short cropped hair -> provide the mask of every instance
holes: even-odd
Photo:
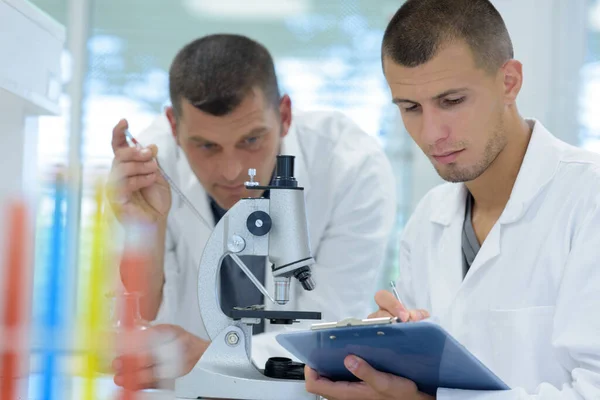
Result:
[[[247,37],[233,34],[215,34],[196,39],[181,49],[173,60],[169,72],[169,87],[171,101],[176,117],[180,117],[182,99],[186,100],[199,109],[212,115],[221,116],[229,114],[256,88],[260,89],[265,97],[267,104],[271,103],[278,110],[280,98],[279,89],[272,57],[264,46]]]
[[[466,42],[472,52],[477,66],[494,73],[507,61],[514,57],[512,42],[502,17],[489,0],[407,0],[391,19],[384,34],[382,45],[382,60],[387,57],[397,64],[407,67],[416,67],[429,61],[445,46],[451,43],[461,41]]]

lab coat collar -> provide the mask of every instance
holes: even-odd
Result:
[[[210,205],[208,196],[205,190],[196,177],[191,168],[184,153],[178,150],[177,168],[180,179],[180,188],[203,219],[205,224],[198,220],[196,214],[186,206],[184,202],[172,191],[173,198],[171,211],[176,211],[173,215],[175,224],[179,226],[181,230],[181,235],[193,244],[199,244],[206,243],[214,227],[214,218],[210,209]],[[201,258],[204,245],[193,245],[190,247],[191,257],[192,266],[198,269]],[[179,240],[179,238],[175,238],[172,240]]]
[[[463,184],[456,184],[446,184],[449,186],[448,191],[444,191],[444,197],[434,199],[435,205],[431,214],[430,221],[442,225],[447,226],[451,224],[453,220],[457,215],[457,213],[464,213],[465,201],[466,203],[467,187]]]
[[[561,153],[558,141],[538,120],[526,120],[534,126],[528,148],[507,205],[499,221],[504,224],[515,222],[523,216],[532,202],[546,185],[550,182],[555,175],[560,162]]]
[[[528,147],[508,202],[499,220],[503,224],[514,222],[522,217],[533,200],[544,187],[548,184],[555,174],[561,158],[559,142],[540,122],[534,119],[527,119],[528,124],[533,125],[533,129]],[[430,218],[432,222],[448,226],[457,215],[463,216],[467,192],[464,182],[459,184],[451,184],[449,191],[444,193],[445,197],[439,200]]]
[[[187,178],[182,184],[184,193],[194,205],[199,214],[200,214],[209,226],[203,226],[202,229],[214,228],[215,223],[210,206],[209,196],[191,168],[191,167],[186,159],[179,163],[180,175]],[[187,209],[186,218],[193,218],[195,221],[195,216]],[[181,152],[180,157],[186,158],[182,151]]]

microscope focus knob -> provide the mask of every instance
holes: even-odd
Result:
[[[237,235],[233,235],[229,240],[227,245],[228,245],[229,252],[230,251],[234,253],[238,253],[244,250],[244,249],[246,245],[245,241],[241,236]]]
[[[272,221],[270,216],[266,212],[260,211],[255,211],[248,216],[246,225],[248,230],[255,236],[262,236],[266,234],[270,231],[272,225]]]

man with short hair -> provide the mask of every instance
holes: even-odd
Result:
[[[381,309],[371,316],[398,316],[402,321],[422,319],[430,311],[440,324],[512,389],[494,392],[438,388],[437,399],[600,399],[600,319],[596,317],[600,308],[600,156],[559,141],[537,120],[522,118],[515,103],[523,82],[522,64],[513,59],[511,40],[500,14],[488,0],[407,0],[389,23],[382,42],[383,71],[409,134],[431,161],[440,176],[448,182],[431,190],[420,202],[403,232],[398,286],[403,305],[388,292],[380,291],[375,298]],[[374,370],[364,360],[349,355],[344,364],[362,383],[330,382],[307,367],[307,390],[330,399],[424,399],[432,397],[420,392],[414,382]]]
[[[316,263],[311,266],[316,288],[308,293],[292,281],[289,304],[278,309],[321,312],[323,320],[332,321],[367,313],[370,295],[376,286],[386,247],[395,219],[395,181],[390,164],[375,138],[368,135],[347,117],[335,112],[292,112],[290,96],[280,95],[272,58],[266,48],[245,36],[224,34],[206,36],[187,44],[176,56],[169,71],[171,107],[136,139],[150,148],[140,150],[128,147],[124,133],[128,123],[123,120],[114,128],[112,144],[115,156],[110,179],[117,189],[112,203],[119,219],[138,218],[153,225],[157,233],[150,266],[146,272],[150,282],[141,302],[143,317],[165,325],[154,328],[175,333],[185,349],[183,372],[188,373],[208,347],[207,336],[198,308],[197,280],[200,258],[213,226],[240,198],[270,195],[245,188],[249,168],[257,169],[255,180],[263,186],[270,184],[278,154],[295,155],[295,176],[300,186],[304,187],[311,249]],[[240,269],[226,258],[220,272],[220,289],[223,311],[264,303],[263,297]],[[256,326],[252,355],[258,366],[263,366],[268,357],[286,355],[273,336],[282,326]],[[160,174],[153,156],[156,152],[161,165],[210,226],[205,226],[188,207],[172,194],[168,184]],[[144,366],[128,378],[136,388],[153,386],[156,361],[149,352]],[[273,280],[263,257],[241,257],[255,276],[273,293]],[[121,265],[121,277],[126,288],[135,287],[125,266]],[[114,379],[119,386],[128,381],[119,370]],[[302,321],[296,329],[319,321]]]

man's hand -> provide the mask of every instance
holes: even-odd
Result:
[[[114,158],[108,180],[106,194],[110,205],[117,219],[124,224],[130,221],[149,223],[155,227],[153,243],[142,243],[149,246],[148,253],[149,259],[142,267],[136,262],[121,262],[120,269],[121,279],[126,289],[132,292],[141,292],[140,309],[143,317],[148,320],[155,319],[162,300],[164,281],[164,258],[167,218],[171,205],[171,193],[169,185],[159,171],[157,162],[154,158],[158,150],[153,144],[144,150],[128,146],[124,131],[128,128],[127,120],[121,120],[113,129],[112,144]],[[138,279],[143,275],[143,283]],[[124,248],[124,253],[131,249]]]
[[[115,374],[114,380],[115,384],[130,390],[141,390],[157,387],[160,380],[177,378],[188,374],[194,367],[208,347],[210,343],[195,336],[178,326],[172,325],[157,325],[144,332],[147,346],[142,350],[117,357],[112,364]]]
[[[131,218],[154,223],[166,219],[171,205],[171,192],[168,184],[159,171],[157,162],[154,158],[159,150],[153,144],[144,150],[128,146],[124,131],[128,128],[127,120],[121,120],[115,127],[113,131],[112,142],[114,157],[108,181],[108,198],[114,213],[121,222],[125,219]]]
[[[420,400],[435,399],[433,397],[418,391],[415,383],[409,380],[375,370],[370,365],[360,358],[353,356],[348,356],[345,360],[345,365],[351,373],[363,382],[333,382],[325,378],[319,376],[317,372],[308,367],[305,367],[306,388],[308,392],[321,396],[329,400],[362,400],[366,399],[373,400],[390,400],[394,399],[409,400]]]
[[[368,318],[391,317],[398,317],[402,322],[413,321],[418,321],[424,319],[429,318],[429,313],[425,310],[407,310],[401,302],[397,300],[393,294],[385,290],[381,290],[375,294],[375,300],[380,309],[374,313],[370,314]]]
[[[330,400],[344,399],[349,400],[359,399],[388,400],[394,399],[411,400],[420,400],[433,399],[433,397],[418,391],[415,383],[409,380],[375,370],[363,360],[355,356],[348,356],[345,360],[345,367],[363,382],[333,382],[320,376],[307,366],[305,370],[306,387],[308,392],[319,395]],[[430,314],[425,310],[407,310],[401,302],[389,291],[381,290],[376,294],[375,299],[379,307],[378,311],[369,315],[369,318],[390,317],[398,317],[402,322],[417,321],[428,318]]]

